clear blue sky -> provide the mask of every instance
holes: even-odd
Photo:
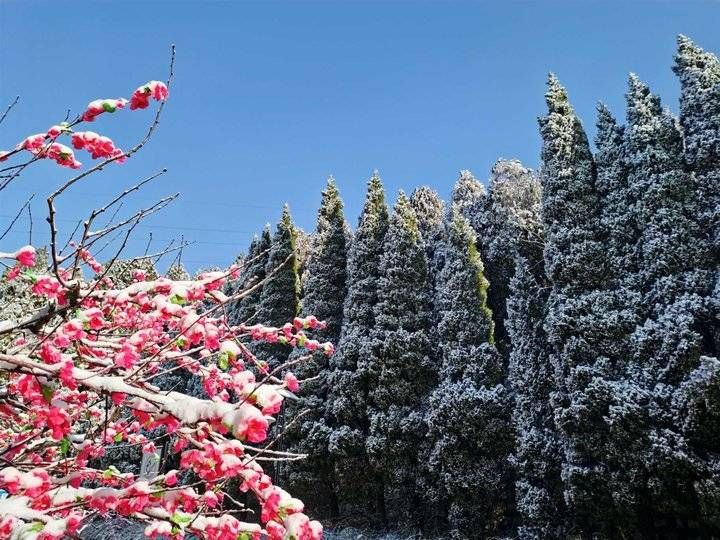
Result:
[[[517,158],[536,169],[540,148],[536,117],[544,112],[543,90],[547,71],[557,72],[592,136],[595,102],[603,99],[619,117],[624,117],[624,93],[628,72],[636,72],[676,111],[679,88],[671,69],[676,34],[685,33],[706,49],[720,52],[720,1],[695,1],[391,2],[173,2],[169,1],[113,2],[0,0],[0,102],[7,103],[19,94],[22,101],[0,130],[0,149],[12,146],[20,137],[43,130],[63,118],[68,107],[77,113],[93,98],[127,96],[143,81],[166,78],[169,44],[177,44],[176,80],[160,129],[149,145],[132,160],[73,189],[59,204],[64,227],[116,191],[165,166],[170,172],[134,200],[141,205],[172,191],[182,191],[182,200],[145,224],[129,253],[143,252],[147,232],[154,230],[155,246],[182,233],[198,243],[185,251],[187,267],[228,264],[266,221],[276,222],[283,202],[289,202],[298,225],[310,230],[326,175],[334,174],[345,200],[348,219],[355,226],[370,172],[378,168],[392,200],[397,190],[428,184],[447,197],[460,169],[469,168],[483,181],[497,157]],[[28,193],[35,193],[35,242],[47,240],[42,198],[68,175],[45,163],[0,195],[0,231]],[[136,141],[152,115],[148,111],[104,117],[92,126],[127,148]],[[25,243],[25,221],[10,238],[10,244]]]

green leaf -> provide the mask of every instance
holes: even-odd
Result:
[[[45,525],[41,522],[35,522],[26,530],[29,532],[38,532],[43,530],[44,526]]]
[[[217,364],[219,368],[223,370],[227,370],[229,366],[229,354],[226,352],[224,352],[219,355]]]
[[[65,437],[61,440],[60,445],[60,450],[62,455],[65,456],[69,453],[71,446],[69,439]]]
[[[122,442],[123,438],[123,436],[121,433],[117,433],[113,438],[115,442]]]
[[[45,400],[49,403],[51,402],[54,394],[54,390],[51,386],[47,385],[41,385],[41,391],[43,396]]]
[[[189,515],[176,512],[176,513],[171,516],[170,521],[180,526],[186,525],[192,521],[192,517]]]
[[[173,295],[170,299],[170,303],[178,305],[183,305],[187,303],[186,299],[181,296],[176,294],[177,295]]]
[[[104,111],[110,113],[115,112],[116,108],[110,103],[106,101],[102,103],[102,106]]]

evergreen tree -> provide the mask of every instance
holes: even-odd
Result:
[[[543,326],[547,299],[547,287],[542,283],[543,275],[542,268],[532,267],[527,259],[517,257],[515,273],[509,284],[510,290],[507,307],[508,314],[507,327],[512,346],[509,364],[509,384],[514,396],[513,422],[516,435],[516,448],[513,458],[516,474],[515,486],[517,511],[520,517],[518,536],[523,539],[561,538],[562,534],[563,517],[566,511],[563,499],[563,487],[561,477],[562,449],[553,420],[553,410],[550,399],[556,387],[552,367],[549,361],[550,352]]]
[[[436,192],[428,187],[424,186],[414,190],[410,198],[410,205],[415,213],[425,252],[428,268],[428,284],[431,296],[432,323],[428,331],[431,343],[436,344],[438,339],[437,332],[437,300],[434,296],[438,277],[444,263],[445,252],[444,225],[444,203]],[[447,513],[445,499],[442,495],[442,490],[438,484],[436,474],[424,466],[415,476],[417,487],[427,506],[424,518],[426,527],[437,528],[444,525]],[[427,463],[433,450],[433,440],[426,438],[417,448],[420,463]],[[429,353],[438,365],[440,353],[435,345]]]
[[[429,336],[430,318],[430,294],[427,277],[427,262],[415,214],[405,194],[400,192],[384,241],[374,327],[367,369],[369,384],[368,404],[369,432],[365,445],[372,465],[381,477],[391,519],[407,524],[413,523],[413,516],[420,507],[420,495],[416,490],[415,478],[419,470],[417,450],[424,436],[424,401],[433,385],[434,377]]]
[[[714,248],[714,257],[713,262],[717,268],[720,260],[720,62],[716,55],[702,50],[686,37],[681,35],[678,39],[678,49],[673,70],[679,76],[681,84],[680,119],[684,134],[684,156],[686,164],[697,177],[697,188],[703,203],[702,219],[703,229],[710,233]]]
[[[483,275],[483,265],[475,245],[475,235],[466,220],[456,210],[447,226],[447,242],[445,263],[438,279],[438,345],[443,357],[439,384],[432,393],[427,421],[433,448],[429,461],[436,478],[449,500],[449,520],[452,538],[477,538],[495,534],[511,510],[511,503],[507,459],[513,445],[513,436],[510,426],[510,401],[503,384],[502,359],[492,344],[493,328],[492,314],[487,305],[488,282]]]
[[[428,263],[429,281],[433,289],[437,275],[442,267],[443,256],[442,251],[442,244],[444,209],[444,204],[437,192],[426,186],[423,186],[414,190],[410,198],[410,204],[415,212]]]
[[[494,316],[496,343],[500,351],[506,355],[509,347],[505,323],[507,317],[506,306],[509,284],[514,272],[516,255],[520,254],[536,263],[542,256],[540,201],[541,189],[540,182],[532,170],[526,168],[518,161],[498,160],[492,168],[488,192],[481,210],[476,218],[476,233],[486,274],[490,283],[488,294],[488,300]]]
[[[288,463],[288,484],[315,512],[333,516],[337,515],[338,509],[335,494],[333,465],[327,452],[330,429],[325,417],[325,404],[328,394],[329,358],[322,352],[315,351],[310,358],[292,367],[293,373],[301,380],[310,379],[301,386],[299,401],[286,403],[283,415],[288,423],[301,411],[305,411],[304,415],[288,429],[284,438],[285,443],[290,451],[309,455],[307,459]],[[343,306],[346,290],[346,275],[348,241],[342,201],[334,180],[331,176],[323,193],[317,220],[317,225],[305,272],[301,312],[304,316],[313,315],[327,323],[327,329],[315,332],[313,338],[334,343],[339,341],[342,326]],[[307,354],[304,350],[296,349],[290,358],[298,358]]]
[[[550,357],[556,376],[556,390],[551,396],[563,451],[562,472],[570,526],[590,534],[611,534],[613,501],[608,487],[605,460],[607,448],[611,445],[606,418],[610,404],[607,394],[612,372],[616,339],[624,333],[626,320],[615,317],[623,305],[620,298],[606,292],[607,264],[602,239],[598,199],[595,180],[595,166],[586,135],[568,100],[566,92],[555,77],[550,75],[546,96],[548,115],[539,120],[543,142],[543,194],[542,207],[546,238],[544,254],[546,272],[551,285],[545,327],[552,350]]]
[[[706,260],[705,267],[711,270],[710,279],[715,281],[715,285],[707,300],[707,317],[694,327],[704,335],[701,344],[702,355],[698,365],[681,386],[683,408],[677,411],[677,417],[685,418],[685,424],[693,427],[687,435],[704,459],[702,475],[695,485],[698,495],[698,509],[704,523],[720,528],[720,463],[716,439],[718,420],[711,410],[717,411],[718,366],[717,359],[720,355],[720,62],[715,54],[703,51],[685,36],[679,36],[674,69],[681,81],[680,120],[684,133],[684,165],[696,176],[702,211],[700,218],[701,229],[710,236],[711,254]]]
[[[170,266],[166,272],[166,277],[171,280],[182,281],[189,280],[190,276],[182,263],[179,260]]]
[[[720,446],[707,436],[714,430],[715,417],[705,415],[704,410],[718,407],[718,396],[713,382],[717,377],[716,360],[702,358],[702,351],[708,340],[707,332],[713,313],[709,312],[707,298],[711,293],[710,242],[702,227],[703,206],[695,175],[685,169],[683,138],[677,121],[668,110],[663,110],[659,98],[634,76],[630,76],[628,96],[628,121],[626,149],[630,170],[630,185],[638,200],[639,239],[637,248],[643,322],[633,334],[634,357],[627,376],[643,396],[642,406],[636,414],[643,446],[639,454],[646,476],[639,489],[639,514],[645,518],[644,529],[653,526],[653,518],[672,516],[677,519],[698,519],[701,505],[713,507],[719,500],[716,487],[711,484],[709,491],[701,488],[703,480],[714,475],[720,454]],[[705,418],[709,423],[686,424],[687,417]],[[703,399],[699,400],[698,390],[706,388]],[[704,403],[698,411],[699,401]]]
[[[462,170],[454,186],[452,194],[452,207],[457,209],[468,221],[478,236],[482,226],[482,215],[486,206],[486,191],[483,185],[477,181],[469,170]]]
[[[265,269],[266,279],[261,292],[259,305],[257,309],[257,322],[267,325],[279,327],[288,322],[292,322],[298,311],[299,281],[297,263],[295,251],[295,239],[296,233],[288,206],[285,205],[275,233],[273,237]],[[286,361],[290,352],[290,348],[287,344],[279,343],[275,344],[257,343],[253,348],[259,359],[267,362],[274,368]]]
[[[335,354],[330,358],[329,390],[327,408],[332,427],[329,443],[329,450],[335,465],[338,497],[343,515],[361,514],[372,519],[374,514],[383,520],[384,510],[382,494],[376,477],[369,468],[364,444],[369,428],[367,413],[368,380],[367,361],[370,337],[374,324],[375,318],[373,309],[378,300],[378,284],[380,277],[380,261],[389,220],[384,191],[379,175],[376,171],[369,181],[367,194],[356,232],[348,253],[347,276],[348,289],[343,310],[343,323],[341,335]]]
[[[268,264],[272,242],[270,227],[266,224],[260,237],[255,236],[251,242],[247,255],[242,262],[240,275],[231,286],[230,293],[235,294],[248,290],[253,287],[257,287],[245,296],[231,303],[228,310],[229,324],[236,325],[244,323],[249,324],[256,324],[258,320],[256,315],[258,310],[263,287],[262,283],[266,276],[266,268]]]
[[[624,128],[618,125],[608,108],[600,103],[597,107],[597,132],[595,142],[597,149],[595,160],[597,168],[597,188],[601,211],[601,222],[609,266],[612,273],[614,286],[635,288],[638,262],[635,250],[637,239],[637,226],[635,212],[635,198],[628,183],[628,165],[624,153]]]

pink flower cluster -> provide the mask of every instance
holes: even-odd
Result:
[[[157,101],[163,101],[167,99],[168,95],[168,88],[163,82],[157,81],[149,81],[149,82],[137,88],[133,94],[130,101],[130,110],[141,109],[146,109],[149,105],[149,101],[151,98]]]
[[[39,158],[48,158],[54,160],[58,165],[75,169],[80,168],[82,164],[76,159],[71,149],[54,141],[64,134],[72,134],[72,143],[75,149],[85,149],[92,155],[93,159],[104,158],[117,158],[118,163],[122,163],[126,159],[123,152],[115,146],[112,140],[106,137],[90,131],[73,133],[71,128],[79,122],[92,122],[99,116],[105,113],[112,113],[124,108],[129,101],[124,98],[111,98],[91,101],[81,116],[71,124],[64,122],[58,125],[51,126],[46,132],[28,136],[18,145],[16,150],[11,152],[0,151],[0,162],[7,160],[9,156],[20,150],[27,150]],[[165,83],[158,81],[150,81],[135,90],[129,103],[131,110],[148,108],[150,100],[165,101],[168,97],[169,91]]]
[[[84,149],[90,153],[93,159],[104,158],[113,158],[118,157],[117,162],[122,163],[126,160],[123,151],[116,147],[111,139],[91,131],[77,132],[73,133],[71,138],[72,144],[75,149]]]
[[[334,345],[328,342],[322,343],[316,340],[308,338],[302,329],[324,329],[326,325],[313,316],[305,318],[300,318],[296,317],[292,323],[287,323],[281,328],[266,327],[262,325],[246,326],[241,327],[248,332],[253,340],[260,341],[264,341],[268,343],[277,343],[306,348],[308,351],[313,352],[319,350],[330,356],[334,353]]]
[[[100,115],[104,113],[113,113],[118,109],[124,108],[128,101],[122,97],[117,99],[100,99],[90,102],[82,116],[82,119],[87,122],[92,122]]]
[[[39,158],[48,158],[53,160],[59,165],[74,169],[78,169],[82,165],[75,157],[72,149],[60,143],[52,142],[46,146],[45,142],[46,138],[46,134],[37,134],[27,137],[21,144],[21,148],[29,151]]]

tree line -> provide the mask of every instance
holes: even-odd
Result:
[[[281,477],[321,516],[421,528],[464,539],[516,533],[523,538],[649,535],[676,528],[717,533],[720,522],[720,282],[720,62],[681,35],[673,69],[681,84],[680,114],[677,119],[635,74],[628,79],[626,123],[622,126],[602,103],[598,106],[594,151],[559,79],[550,74],[546,93],[547,113],[539,120],[543,162],[539,175],[515,161],[498,161],[486,188],[467,171],[462,171],[447,206],[432,189],[421,187],[408,196],[400,192],[390,211],[379,174],[372,175],[356,231],[348,229],[336,182],[328,180],[309,247],[302,257],[296,250],[297,235],[287,206],[274,234],[267,228],[249,247],[246,270],[235,286],[246,287],[263,279],[268,269],[284,263],[284,269],[232,308],[233,322],[277,324],[296,314],[313,313],[329,322],[322,338],[338,343],[335,356],[313,355],[311,362],[297,365],[298,377],[306,379],[300,399],[284,410],[284,447],[312,457],[281,466]],[[263,345],[258,353],[272,364],[287,360],[289,348]]]

